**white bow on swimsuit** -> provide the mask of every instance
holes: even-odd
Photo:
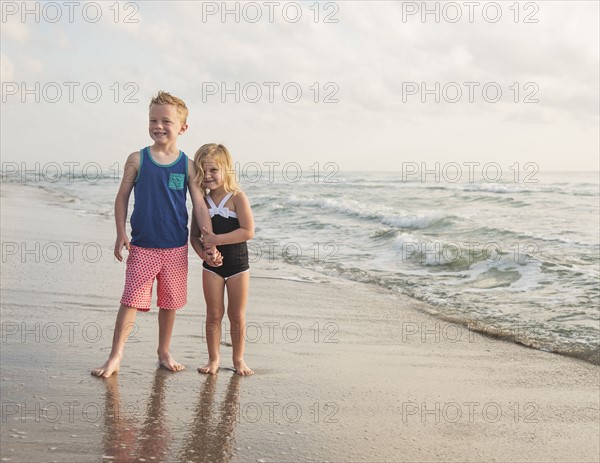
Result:
[[[225,218],[237,218],[237,214],[235,212],[228,210],[230,209],[223,206],[233,194],[233,192],[229,192],[223,199],[218,206],[215,203],[210,196],[205,196],[210,206],[209,213],[211,218],[215,216],[215,215],[219,215]]]

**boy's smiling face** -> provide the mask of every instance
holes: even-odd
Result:
[[[175,143],[178,135],[184,133],[187,129],[187,124],[183,123],[174,105],[165,104],[167,105],[152,105],[149,114],[149,134],[153,141],[158,144],[166,144]]]

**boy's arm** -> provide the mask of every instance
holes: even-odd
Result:
[[[247,241],[253,238],[255,229],[253,216],[248,198],[243,192],[239,192],[232,197],[240,228],[228,233],[217,235],[208,230],[203,228],[203,243],[206,245],[218,244],[218,245],[239,243]]]
[[[196,220],[194,215],[192,215],[190,231],[190,242],[193,248],[199,257],[213,267],[217,267],[222,264],[222,260],[220,252],[216,248],[212,251],[205,251],[203,244],[200,238],[200,231]]]
[[[208,229],[212,234],[212,224],[208,208],[204,200],[204,196],[202,195],[201,186],[194,181],[196,170],[193,161],[188,159],[188,186],[193,206],[192,212],[197,222],[201,229]]]
[[[192,223],[190,226],[190,243],[198,255],[199,258],[205,261],[206,253],[204,250],[204,246],[202,245],[202,241],[200,241],[200,230],[196,221],[196,217],[192,214]]]
[[[205,254],[202,243],[200,239],[200,231],[198,227],[197,222],[194,215],[192,215],[190,230],[190,243],[198,256],[204,261]]]
[[[114,256],[120,261],[124,260],[121,253],[124,246],[129,251],[129,240],[127,236],[126,225],[129,198],[139,171],[140,159],[140,151],[129,154],[124,169],[121,183],[115,199],[115,204],[114,209],[117,234],[114,249]]]

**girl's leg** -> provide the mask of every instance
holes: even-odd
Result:
[[[233,349],[233,362],[237,372],[240,375],[250,375],[254,373],[244,362],[245,339],[245,311],[247,302],[250,276],[249,272],[245,272],[228,279],[226,283],[228,299],[228,315],[231,326],[231,334]]]
[[[137,309],[123,305],[120,305],[115,325],[112,348],[109,357],[105,363],[100,367],[91,371],[92,375],[107,378],[118,371],[122,359],[126,341],[132,330],[134,325]]]
[[[220,360],[221,324],[224,313],[224,296],[225,280],[220,276],[208,271],[202,271],[203,290],[207,308],[206,319],[206,334],[209,357],[209,362],[197,370],[202,373],[215,374],[218,370]]]
[[[176,310],[160,309],[158,317],[159,321],[159,344],[157,352],[160,364],[169,370],[174,371],[180,371],[186,368],[185,366],[177,362],[170,354],[170,343],[176,315]]]

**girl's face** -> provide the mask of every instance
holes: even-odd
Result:
[[[208,159],[202,163],[202,166],[204,173],[203,183],[202,181],[203,186],[211,191],[211,192],[223,186],[224,182],[222,168],[212,160]]]

